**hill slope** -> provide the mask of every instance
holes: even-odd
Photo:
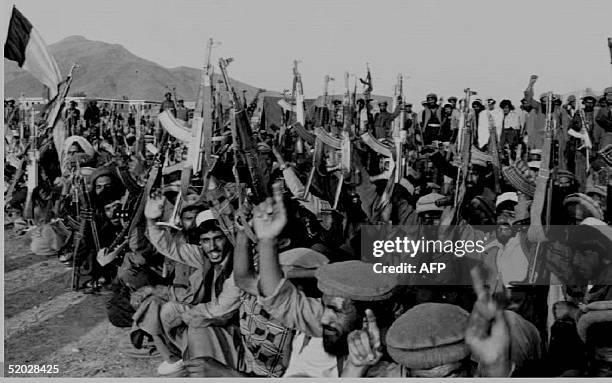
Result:
[[[193,100],[196,96],[201,73],[199,69],[186,67],[166,68],[133,54],[121,45],[89,40],[81,36],[71,36],[49,46],[50,52],[54,55],[63,74],[67,73],[72,63],[77,62],[80,66],[75,75],[70,93],[83,92],[88,96],[106,98],[119,98],[124,95],[131,99],[162,100],[168,86],[175,86],[178,99]],[[18,97],[22,94],[32,97],[41,96],[42,86],[33,76],[21,69],[13,62],[5,60],[5,97]],[[246,88],[249,102],[253,97],[258,88],[231,79],[234,87],[240,92]],[[277,95],[279,92],[267,92],[264,94]]]

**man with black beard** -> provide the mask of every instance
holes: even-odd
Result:
[[[442,120],[442,108],[438,103],[438,99],[437,95],[432,93],[432,94],[427,95],[425,108],[421,113],[420,117],[423,136],[423,145],[430,145],[435,140],[439,140]]]
[[[347,337],[350,332],[363,326],[363,320],[366,315],[366,309],[370,309],[369,318],[375,317],[380,328],[386,328],[394,318],[387,311],[390,305],[388,300],[392,295],[396,282],[391,275],[374,273],[370,264],[358,261],[339,262],[322,266],[316,272],[319,290],[323,293],[322,299],[310,298],[284,277],[277,252],[276,240],[287,223],[287,216],[281,194],[275,193],[274,203],[269,200],[267,208],[261,209],[255,214],[254,227],[260,240],[260,301],[264,308],[276,319],[285,326],[295,329],[311,337],[309,346],[298,350],[293,350],[292,360],[297,356],[304,361],[313,361],[310,369],[302,366],[303,373],[308,376],[329,377],[340,377],[348,363],[348,350]],[[311,343],[315,343],[319,347],[314,347]]]

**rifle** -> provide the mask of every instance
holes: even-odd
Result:
[[[212,47],[215,43],[212,38],[208,38],[205,63],[201,75],[191,129],[192,139],[189,145],[188,152],[188,158],[183,169],[182,174],[181,190],[182,198],[186,198],[190,179],[192,174],[202,173],[202,178],[204,182],[204,186],[202,192],[202,197],[207,189],[208,174],[212,167],[212,161],[211,150],[213,131],[213,122],[214,96],[212,86],[213,68],[211,64]],[[204,99],[208,96],[208,100]]]
[[[301,75],[298,70],[298,61],[294,59],[293,74],[293,90],[292,92],[295,104],[296,121],[294,126],[300,124],[303,128],[305,125],[305,108],[303,90],[303,86],[302,82]],[[298,134],[296,145],[296,153],[304,153],[303,143],[301,138]]]
[[[453,205],[456,210],[454,221],[457,222],[461,216],[461,210],[466,191],[466,182],[469,169],[470,158],[472,139],[472,121],[470,113],[470,102],[471,96],[478,94],[469,88],[464,89],[465,95],[465,103],[463,107],[463,114],[464,122],[460,129],[459,136],[462,140],[458,143],[462,148],[458,151],[458,155],[456,161],[457,169],[456,186]]]
[[[400,73],[398,76],[398,83],[396,87],[396,94],[394,98],[394,109],[400,107],[401,111],[398,117],[393,121],[393,131],[392,135],[395,146],[395,161],[396,165],[395,178],[395,183],[399,183],[403,176],[403,143],[406,139],[405,124],[405,113],[402,100],[403,98],[403,77]]]
[[[78,233],[74,238],[74,246],[72,262],[72,281],[71,285],[73,289],[78,290],[79,284],[79,275],[84,274],[82,273],[77,274],[77,268],[76,259],[78,255],[79,246],[85,234],[86,224],[89,223],[93,241],[94,243],[95,254],[99,253],[100,247],[97,226],[93,216],[80,217],[78,206],[80,200],[79,194],[83,196],[82,200],[84,204],[84,210],[90,212],[92,211],[92,205],[84,178],[82,175],[80,166],[77,161],[76,173],[73,177],[73,185],[74,201],[77,205],[77,214],[81,219]],[[89,267],[83,270],[85,275],[90,274],[93,269],[93,259],[90,258],[85,264]]]
[[[165,161],[165,156],[167,152],[166,148],[168,144],[169,133],[164,132],[161,139],[159,149],[155,155],[153,162],[148,175],[147,181],[143,189],[140,193],[135,203],[136,209],[131,215],[130,224],[125,226],[108,248],[104,249],[97,249],[98,259],[102,256],[109,252],[118,251],[128,244],[129,235],[135,230],[136,226],[139,222],[142,216],[148,197],[153,189],[161,183],[162,174],[161,170]],[[180,203],[180,197],[177,197],[176,206]],[[127,218],[128,216],[125,212],[121,218]],[[106,264],[110,263],[113,260],[107,260]]]
[[[323,104],[320,108],[315,126],[320,127],[326,127],[329,123],[330,118],[329,103],[329,99],[328,90],[330,81],[335,81],[335,79],[329,75],[325,75],[324,80]]]
[[[33,191],[38,186],[39,172],[39,166],[40,154],[38,148],[38,134],[35,123],[35,114],[33,105],[30,110],[31,114],[30,126],[31,132],[30,141],[29,162],[27,166],[27,192],[23,215],[25,219],[33,219]]]
[[[540,168],[536,180],[536,189],[533,202],[531,209],[531,217],[530,226],[528,232],[528,237],[530,241],[539,243],[546,240],[546,234],[542,224],[542,215],[547,192],[549,188],[549,182],[551,159],[553,124],[552,101],[552,92],[548,92],[547,96],[546,107],[545,137],[543,147]],[[549,222],[545,223],[548,227]]]
[[[586,171],[588,172],[590,168],[590,150],[592,147],[592,143],[590,139],[589,132],[589,128],[588,121],[585,114],[583,106],[581,102],[577,102],[577,112],[579,116],[581,125],[581,132],[578,134],[575,133],[573,129],[568,129],[568,135],[582,139],[582,145],[578,149],[586,148]]]
[[[534,284],[538,277],[537,268],[543,242],[547,240],[546,234],[549,228],[552,209],[552,188],[549,184],[550,168],[552,164],[551,155],[553,140],[553,132],[555,128],[553,123],[552,102],[553,93],[549,91],[547,95],[546,112],[545,137],[542,151],[541,164],[536,180],[536,190],[530,212],[530,225],[527,234],[530,241],[537,242],[534,258],[528,269],[528,283]],[[542,215],[544,208],[544,202],[546,202],[545,230],[542,225]]]
[[[314,149],[312,168],[302,198],[306,200],[313,180],[315,171],[317,171],[321,163],[326,147],[328,154],[332,159],[333,165],[326,168],[327,172],[332,172],[339,171],[338,178],[338,184],[336,189],[332,206],[333,211],[337,208],[341,191],[345,178],[349,174],[351,166],[350,157],[351,147],[349,134],[352,123],[352,115],[350,103],[350,92],[348,84],[349,75],[347,71],[345,74],[345,87],[346,87],[343,112],[344,116],[344,122],[340,137],[335,137],[320,126],[315,128],[315,151]]]
[[[371,93],[373,89],[372,80],[369,66],[370,65],[366,64],[367,72],[365,80],[360,78],[360,82],[364,85],[364,89],[363,93],[365,104],[365,108],[360,111],[359,122],[359,130],[361,134],[366,133],[369,127],[371,104],[370,106],[371,97]]]
[[[265,199],[268,195],[267,187],[264,185],[261,170],[258,165],[258,157],[257,150],[253,143],[252,139],[253,135],[249,119],[244,108],[241,108],[239,100],[235,89],[231,86],[227,72],[227,67],[233,60],[233,58],[224,59],[220,57],[219,64],[224,83],[226,88],[231,94],[230,102],[233,113],[232,135],[234,140],[234,150],[237,155],[235,167],[238,167],[238,159],[241,159],[246,165],[255,202],[259,202]]]
[[[252,101],[248,104],[247,111],[249,118],[252,118],[257,108],[259,95],[265,92],[265,89],[258,89]]]
[[[494,178],[495,188],[495,193],[497,194],[501,193],[501,189],[500,180],[501,176],[500,167],[500,159],[498,147],[497,133],[493,116],[489,111],[487,111],[489,119],[489,152],[492,159],[493,167]]]

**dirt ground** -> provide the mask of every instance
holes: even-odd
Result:
[[[93,295],[70,291],[70,271],[55,258],[36,256],[29,251],[29,235],[19,236],[8,228],[4,235],[4,265],[5,273],[4,306],[5,324],[4,365],[1,369],[6,377],[44,376],[55,377],[156,377],[156,367],[161,361],[160,357],[137,358],[131,357],[120,351],[119,343],[128,339],[129,329],[116,328],[107,321],[105,304],[109,295]],[[57,365],[58,374],[8,374],[8,365]]]

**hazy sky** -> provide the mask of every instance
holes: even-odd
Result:
[[[82,35],[89,39],[121,44],[135,54],[167,67],[184,66],[199,67],[203,64],[206,39],[211,36],[223,43],[214,50],[214,57],[231,56],[235,58],[229,70],[232,77],[253,85],[275,90],[291,87],[291,68],[293,59],[301,60],[301,70],[307,97],[322,93],[324,74],[336,76],[335,92],[343,92],[343,71],[364,75],[366,62],[370,63],[374,79],[374,93],[391,95],[397,74],[401,72],[410,77],[405,82],[405,93],[411,101],[418,102],[430,91],[444,96],[457,95],[467,86],[477,89],[480,96],[504,97],[519,100],[532,72],[540,76],[535,92],[550,90],[562,93],[585,87],[601,90],[612,83],[612,73],[606,38],[612,35],[612,0],[569,1],[563,0],[494,1],[466,0],[389,1],[303,0],[259,1],[133,0],[55,0],[51,1],[19,0],[14,3],[33,24],[49,44],[71,35]]]

